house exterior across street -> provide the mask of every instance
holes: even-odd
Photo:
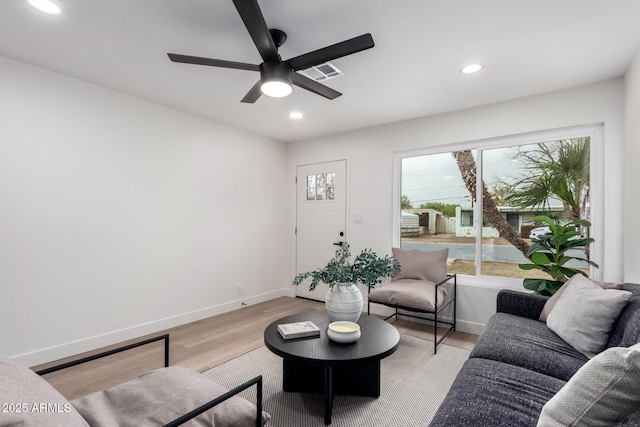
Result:
[[[477,222],[474,217],[474,208],[457,206],[456,211],[456,216],[452,218],[444,216],[441,212],[431,209],[406,209],[402,211],[401,222],[402,237],[414,237],[420,235],[454,234],[458,237],[476,237]],[[546,211],[535,211],[531,209],[522,209],[506,206],[499,206],[498,208],[510,225],[523,237],[528,237],[531,230],[534,226],[533,218],[538,215],[555,215],[563,210],[562,206],[551,207]],[[482,225],[482,237],[489,238],[495,238],[500,237],[497,229],[487,222]]]

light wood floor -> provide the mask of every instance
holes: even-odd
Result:
[[[281,297],[276,299],[198,321],[143,337],[33,368],[37,370],[152,337],[166,333],[170,333],[170,365],[186,367],[200,372],[257,348],[263,345],[263,332],[267,325],[284,316],[303,312],[324,310],[324,303],[298,298]],[[74,399],[90,393],[108,388],[139,376],[151,370],[163,367],[163,341],[155,343],[64,370],[49,374],[43,377],[68,399]],[[398,320],[393,322],[400,333],[433,340],[433,327],[409,321]],[[445,340],[446,344],[463,348],[472,349],[478,336],[459,332],[455,332]]]

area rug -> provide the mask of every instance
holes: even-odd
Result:
[[[457,374],[470,352],[466,350],[442,344],[438,348],[438,353],[433,355],[433,342],[402,334],[397,352],[381,361],[381,396],[377,398],[335,395],[331,427],[399,427],[422,427],[428,425],[444,398]],[[258,375],[263,375],[263,409],[273,417],[269,427],[324,427],[323,394],[286,393],[282,391],[282,359],[263,346],[201,373],[228,388],[232,388]],[[255,402],[255,386],[242,394],[247,400]]]

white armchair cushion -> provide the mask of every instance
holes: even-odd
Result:
[[[0,416],[0,427],[18,426],[25,427],[60,426],[71,427],[88,427],[87,423],[71,404],[45,380],[27,367],[7,359],[0,359]]]
[[[161,426],[193,410],[228,391],[229,390],[198,373],[184,367],[170,367],[152,371],[140,377],[109,389],[86,396],[71,402],[93,427],[110,427],[115,426],[124,427]],[[196,426],[254,427],[257,409],[252,403],[238,396],[234,396],[195,418],[189,425]],[[263,423],[267,423],[270,418],[268,414],[263,412]]]
[[[439,283],[447,277],[447,268],[448,248],[440,250],[432,251],[410,250],[398,248],[392,248],[394,258],[400,262],[401,270],[395,273],[392,280],[395,281],[403,279],[426,280],[435,283]]]
[[[370,302],[406,307],[429,312],[434,312],[438,306],[442,304],[446,295],[445,288],[437,286],[432,282],[426,280],[400,279],[383,285],[376,288],[371,291],[368,297]]]

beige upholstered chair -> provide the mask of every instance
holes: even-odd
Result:
[[[48,426],[109,427],[114,426],[127,427],[154,426],[177,427],[196,417],[189,425],[246,427],[267,426],[270,420],[270,415],[262,411],[262,376],[257,377],[231,390],[227,389],[196,372],[182,367],[168,367],[168,334],[36,372],[11,360],[0,359],[0,401],[13,405],[0,415],[0,427],[11,426],[35,427]],[[63,369],[153,342],[165,339],[165,368],[154,370],[140,377],[103,391],[94,393],[69,402],[40,376]],[[251,403],[236,394],[256,385],[256,404]]]
[[[456,327],[456,293],[457,281],[456,274],[447,274],[447,265],[448,249],[432,251],[409,250],[397,248],[393,248],[393,255],[400,262],[401,270],[394,275],[391,282],[369,290],[368,299],[368,314],[370,314],[371,302],[395,308],[395,312],[386,318],[404,316],[427,320],[434,322],[434,353],[438,352],[437,347]],[[438,328],[444,326],[447,330],[439,339]],[[450,306],[448,318],[443,316],[442,312]],[[426,314],[426,316],[411,314],[406,312]]]

